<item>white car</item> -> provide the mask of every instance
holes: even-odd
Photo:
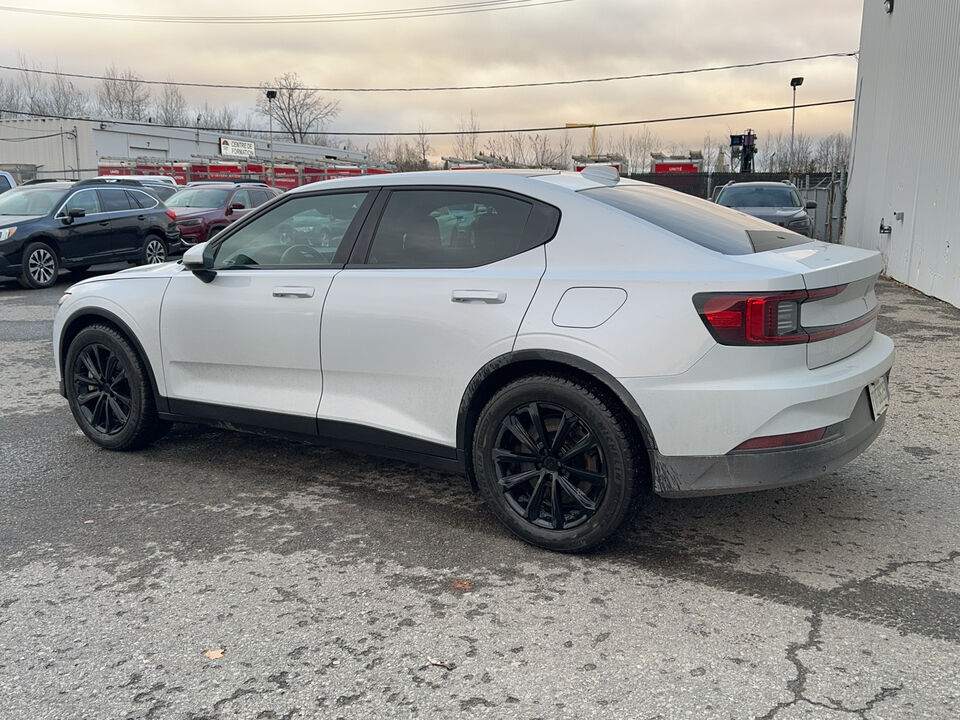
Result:
[[[894,344],[875,330],[878,306],[873,287],[882,266],[878,253],[815,241],[725,208],[662,187],[620,179],[612,169],[591,168],[579,174],[547,171],[395,174],[357,177],[302,186],[263,206],[210,241],[187,250],[181,262],[136,268],[79,282],[63,296],[53,331],[60,386],[82,431],[101,447],[120,450],[143,447],[178,420],[266,429],[465,472],[508,528],[529,543],[561,551],[581,551],[602,542],[622,524],[644,481],[660,494],[673,497],[756,490],[798,482],[842,466],[867,448],[883,427]],[[437,218],[466,207],[482,208],[441,234]]]

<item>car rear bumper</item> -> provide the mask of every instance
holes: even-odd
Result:
[[[867,449],[880,433],[885,423],[886,412],[874,421],[868,393],[864,387],[851,415],[848,419],[827,428],[823,440],[806,445],[782,449],[733,452],[719,456],[665,456],[653,450],[654,490],[664,497],[689,497],[753,491],[786,486],[821,476],[846,464]]]

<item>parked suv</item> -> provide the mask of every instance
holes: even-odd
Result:
[[[139,264],[161,263],[167,259],[168,246],[177,242],[178,233],[173,214],[154,196],[134,181],[85,180],[78,182],[35,182],[25,184],[0,195],[0,275],[16,275],[22,285],[29,288],[49,287],[56,282],[60,267],[81,271],[94,264],[129,261]]]
[[[789,182],[747,182],[739,183],[731,182],[721,188],[715,200],[718,204],[732,208],[812,238],[814,222],[806,210],[817,208],[817,202],[809,201],[804,203],[796,187]]]
[[[8,172],[0,171],[0,194],[10,189],[17,186],[17,183],[13,176]]]
[[[182,249],[204,242],[231,223],[242,217],[252,209],[281,194],[279,190],[269,187],[265,183],[203,182],[189,185],[168,198],[165,203],[174,212],[180,232],[180,245]]]

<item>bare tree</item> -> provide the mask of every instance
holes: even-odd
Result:
[[[414,142],[416,152],[419,157],[421,167],[417,169],[425,170],[429,168],[429,163],[427,156],[433,149],[429,139],[429,135],[423,122],[421,120],[418,126],[418,132]]]
[[[19,117],[15,112],[23,110],[24,103],[22,89],[18,83],[6,81],[0,78],[0,117]]]
[[[290,135],[293,142],[306,143],[315,132],[322,132],[327,122],[339,114],[339,102],[324,99],[317,91],[306,89],[297,74],[288,72],[267,83],[262,83],[260,95],[257,102],[257,112],[268,119],[271,115],[281,130]],[[266,98],[266,90],[276,90],[277,96],[272,102]]]
[[[118,119],[145,120],[148,116],[151,98],[149,88],[142,82],[142,78],[130,68],[122,69],[113,64],[104,71],[105,79],[101,80],[97,93],[98,110],[104,115]]]
[[[186,99],[178,88],[173,85],[165,85],[155,101],[154,116],[157,122],[167,125],[186,125],[188,121]]]
[[[197,110],[197,114],[201,119],[199,123],[201,127],[223,129],[230,129],[235,128],[239,115],[237,109],[230,105],[226,105],[215,107],[205,104]]]
[[[814,156],[814,165],[818,171],[828,172],[839,171],[848,165],[851,140],[849,135],[839,132],[821,138],[817,144]]]
[[[459,158],[468,160],[476,158],[479,152],[479,137],[477,133],[479,126],[476,114],[471,107],[468,118],[460,117],[457,128],[458,132],[454,137],[454,155]]]

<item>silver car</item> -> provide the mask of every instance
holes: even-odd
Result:
[[[732,208],[812,238],[814,225],[812,218],[806,211],[817,207],[817,203],[813,201],[804,202],[795,186],[785,182],[745,182],[741,183],[729,183],[720,189],[715,201],[721,205]]]

